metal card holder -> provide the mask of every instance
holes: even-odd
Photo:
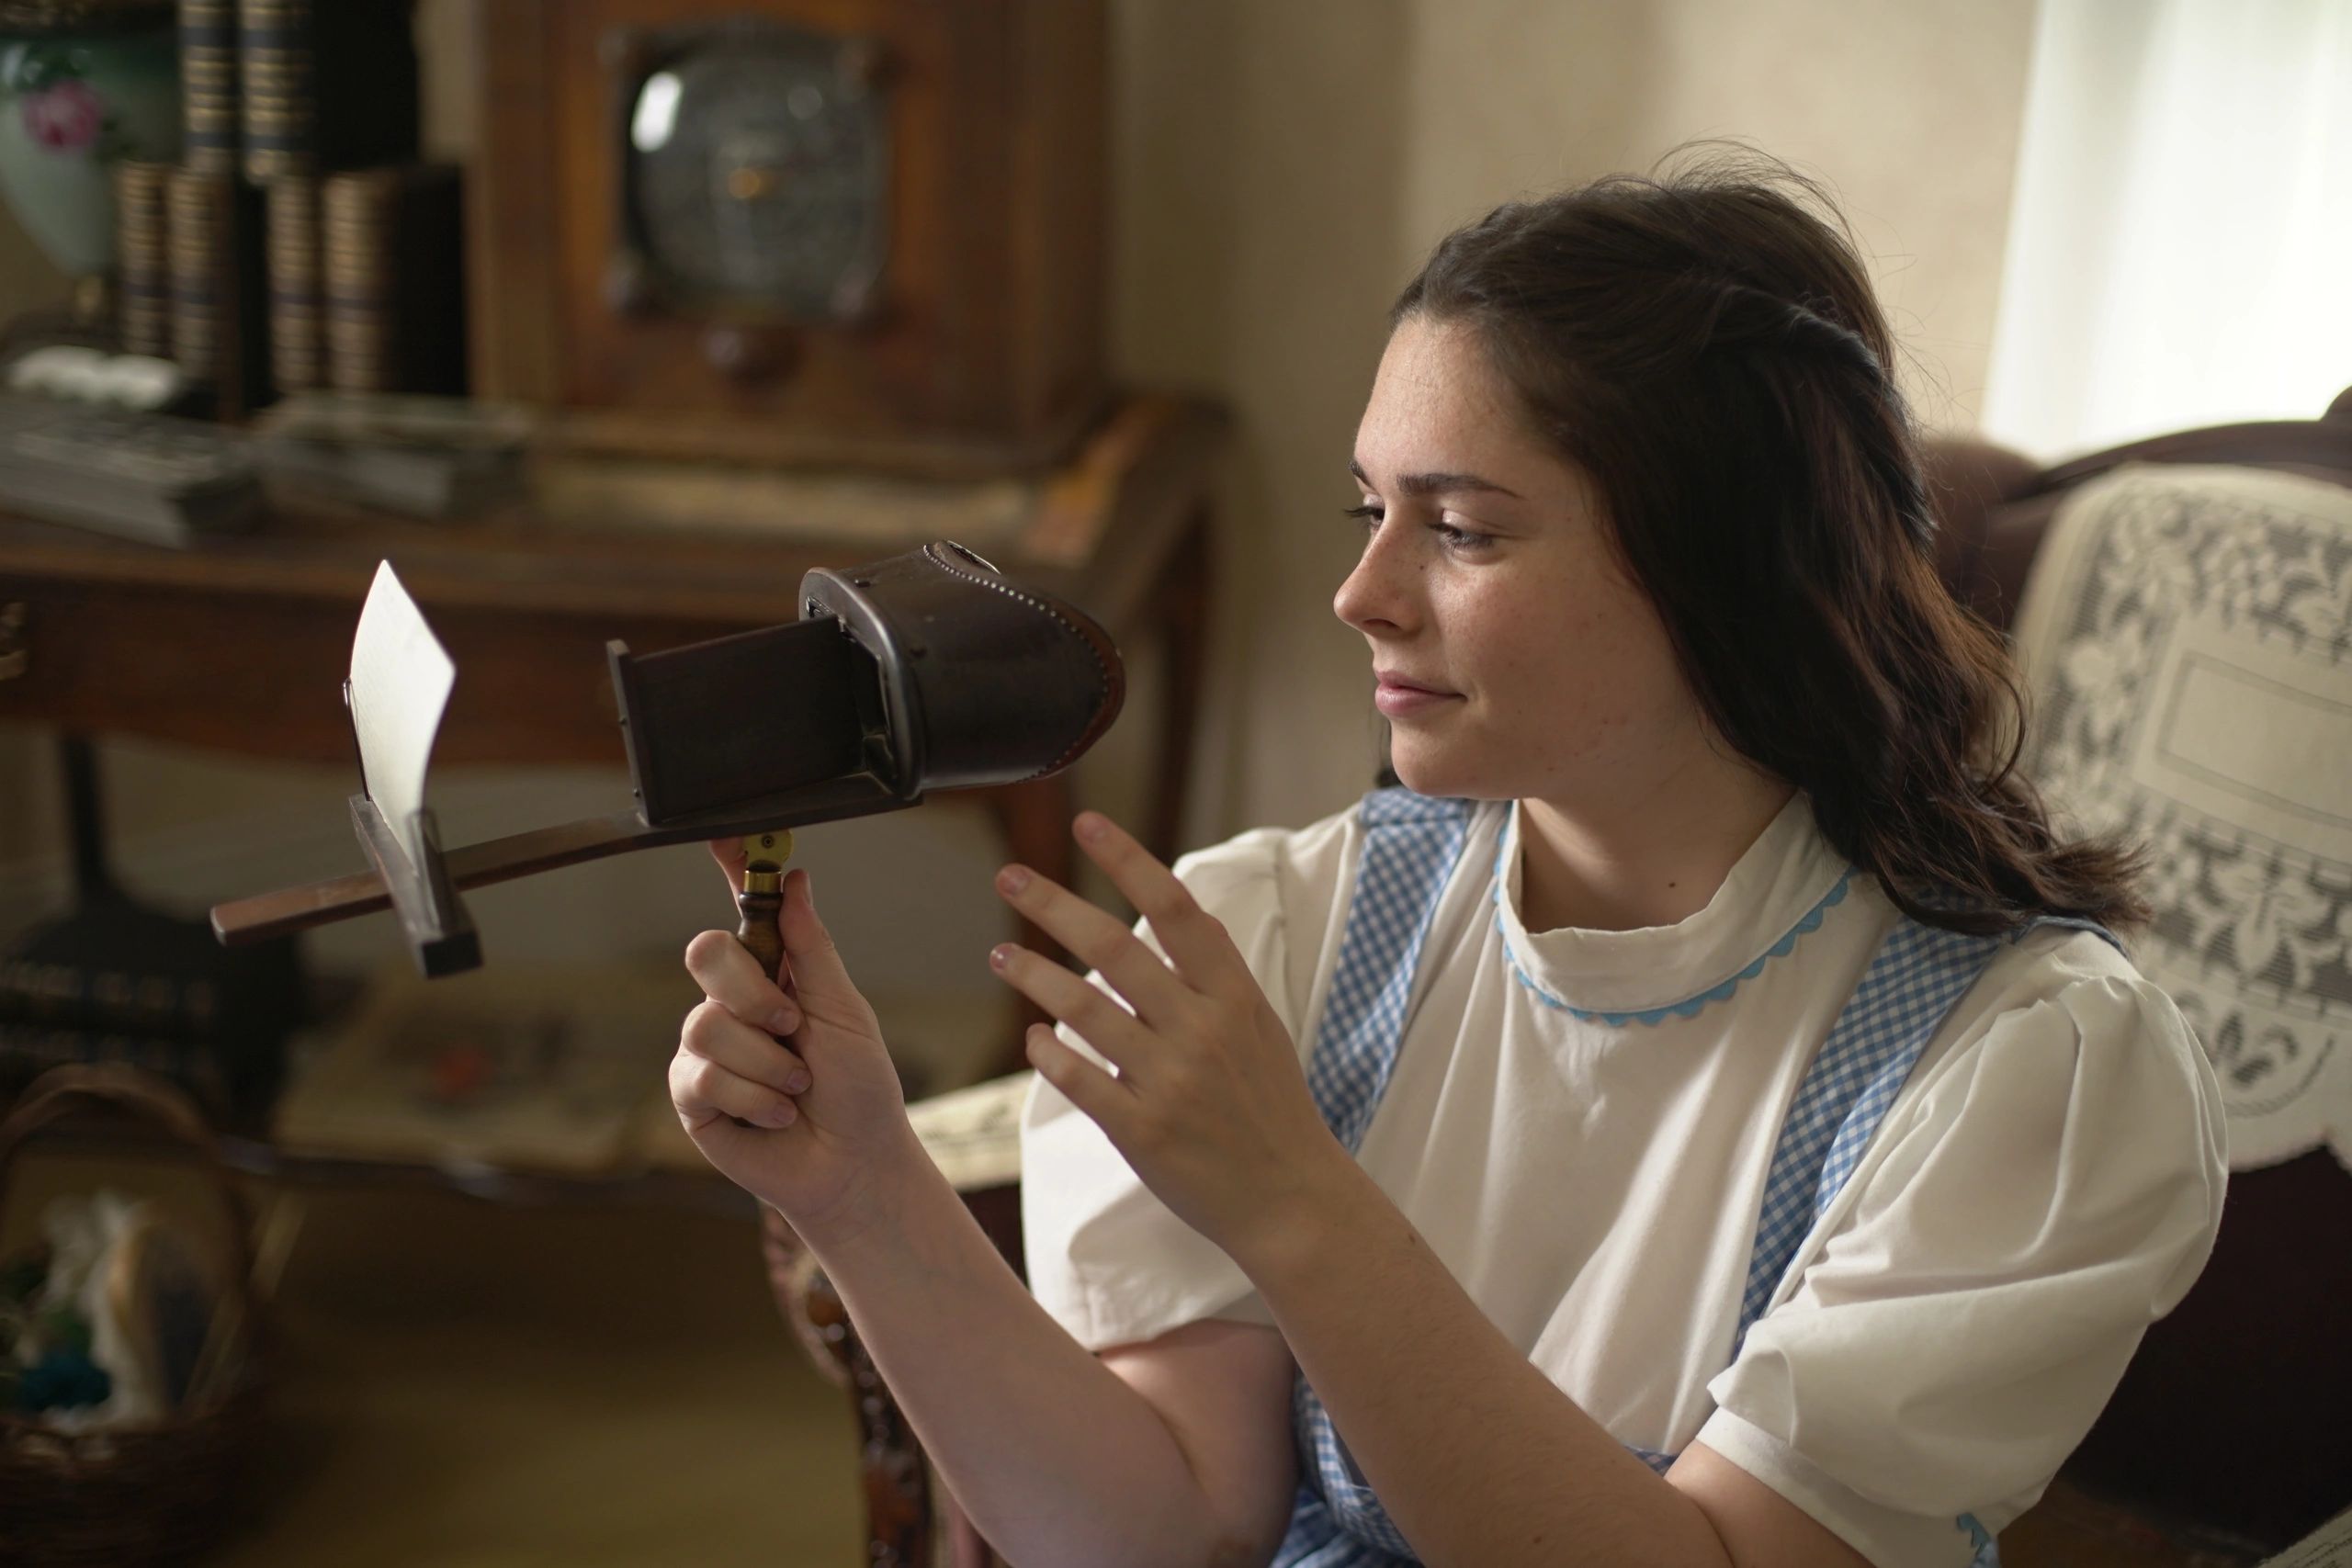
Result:
[[[429,808],[417,811],[412,819],[414,840],[424,852],[422,865],[413,861],[380,809],[366,791],[365,754],[353,708],[351,682],[344,682],[342,692],[364,790],[348,797],[347,803],[357,842],[390,898],[421,974],[434,978],[481,966],[480,937],[453,886],[440,842],[436,819]]]

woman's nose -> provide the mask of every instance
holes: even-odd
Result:
[[[1334,593],[1333,607],[1336,616],[1355,629],[1364,632],[1378,626],[1405,629],[1412,615],[1412,585],[1418,570],[1397,544],[1398,530],[1385,529],[1371,536],[1357,563]]]

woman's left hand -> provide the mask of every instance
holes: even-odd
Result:
[[[1118,1070],[1115,1077],[1065,1044],[1042,1022],[1029,1027],[1026,1055],[1043,1077],[1098,1124],[1147,1185],[1171,1211],[1250,1270],[1256,1254],[1288,1224],[1317,1213],[1317,1193],[1351,1164],[1314,1106],[1293,1041],[1222,924],[1204,911],[1174,874],[1107,818],[1087,811],[1073,825],[1080,844],[1146,919],[1170,958],[1163,960],[1123,921],[1026,867],[1007,865],[996,877],[1000,895],[1114,987],[1134,1012],[1068,967],[1013,943],[995,948],[990,963],[1014,987],[1073,1030]]]

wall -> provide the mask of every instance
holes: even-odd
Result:
[[[1362,640],[1329,616],[1329,598],[1351,558],[1351,536],[1336,513],[1356,498],[1344,469],[1390,297],[1443,231],[1510,196],[1652,162],[1693,136],[1739,135],[1821,174],[1841,193],[1913,355],[1905,378],[1933,423],[1971,423],[1989,340],[2031,23],[2031,0],[1985,0],[1972,7],[1888,6],[1874,0],[1114,0],[1114,356],[1127,379],[1196,388],[1228,403],[1239,422],[1223,531],[1209,724],[1197,759],[1193,842],[1261,822],[1301,823],[1342,807],[1367,784],[1377,750]],[[186,906],[347,868],[340,775],[123,744],[109,748],[117,837],[134,882]],[[971,814],[934,811],[805,836],[854,967],[877,989],[938,989],[941,961],[986,997],[979,957],[1001,927],[985,879],[995,855]],[[673,850],[535,879],[476,897],[492,953],[504,958],[674,952],[688,934],[725,915],[711,872],[693,852]],[[46,746],[0,728],[0,925],[53,905],[62,887]],[[479,771],[436,781],[451,840],[608,807],[616,775],[588,770],[560,773]],[[471,140],[463,0],[425,0],[429,131],[435,151],[455,155]],[[317,951],[329,964],[367,964],[397,951],[381,917],[323,933]],[[0,230],[0,309],[48,292],[38,258]],[[1086,781],[1095,799],[1126,802],[1140,784],[1114,748]]]
[[[1227,825],[1312,820],[1361,792],[1376,754],[1363,640],[1329,616],[1329,598],[1352,558],[1352,537],[1334,514],[1357,498],[1343,468],[1391,297],[1442,234],[1502,199],[1655,162],[1690,138],[1740,136],[1822,176],[1839,193],[1912,356],[1904,379],[1928,421],[1950,428],[1973,424],[1988,350],[2032,24],[2032,0],[1995,0],[1974,6],[1888,6],[1866,0],[1611,0],[1565,5],[1555,0],[1293,1],[1279,6],[1206,7],[1239,69],[1202,71],[1190,80],[1216,86],[1175,104],[1136,104],[1133,94],[1169,62],[1150,51],[1152,6],[1129,8],[1129,137],[1212,184],[1227,169],[1232,252],[1205,264],[1227,278],[1222,295],[1196,302],[1198,255],[1123,223],[1123,355],[1138,371],[1199,378],[1199,357],[1219,355],[1213,384],[1242,412],[1247,440],[1228,548],[1228,581],[1249,597],[1227,627],[1228,671],[1283,671],[1281,682],[1228,682],[1237,737],[1219,775]],[[1128,148],[1122,163],[1138,193],[1159,170]]]

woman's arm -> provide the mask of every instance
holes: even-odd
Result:
[[[1296,1480],[1287,1426],[1292,1359],[1278,1332],[1255,1325],[1204,1321],[1097,1358],[1078,1344],[1030,1295],[920,1149],[871,1214],[841,1216],[832,1234],[803,1236],[846,1306],[862,1339],[948,1485],[987,1540],[1023,1568],[1162,1563],[1194,1568],[1252,1568],[1268,1561],[1286,1525]]]
[[[1114,825],[1090,812],[1077,821],[1078,840],[1144,916],[1168,955],[1164,961],[1120,921],[1025,868],[1006,868],[999,891],[1108,981],[1127,1006],[1059,965],[1008,944],[995,957],[1009,982],[1084,1038],[1116,1072],[1105,1072],[1040,1025],[1031,1028],[1029,1055],[1046,1079],[1098,1124],[1153,1192],[1249,1274],[1386,1511],[1432,1567],[1573,1562],[1722,1568],[1840,1568],[1864,1560],[1802,1510],[1719,1456],[1697,1449],[1662,1480],[1551,1382],[1485,1316],[1411,1225],[1325,1127],[1300,1071],[1295,1046],[1229,938],[1177,878]]]
[[[1112,1353],[1116,1373],[1080,1345],[1031,1297],[915,1139],[879,1028],[817,916],[805,872],[787,881],[779,922],[787,965],[780,987],[729,934],[707,931],[688,946],[687,965],[709,998],[688,1017],[671,1071],[672,1097],[685,1129],[717,1168],[781,1212],[825,1269],[925,1447],[983,1534],[1022,1565],[1262,1563],[1280,1538],[1295,1483],[1287,1444],[1288,1353],[1271,1328],[1206,1322]],[[718,845],[721,864],[740,876],[740,846]]]

